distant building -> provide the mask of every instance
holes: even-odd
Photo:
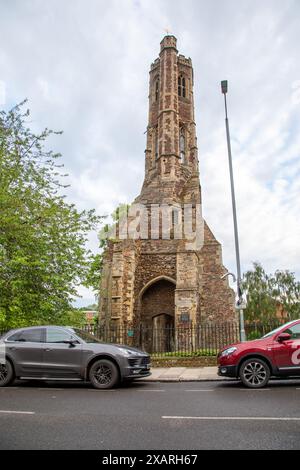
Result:
[[[96,318],[98,317],[99,313],[98,311],[94,310],[84,310],[83,313],[85,316],[86,321],[89,325],[89,323],[93,323]]]

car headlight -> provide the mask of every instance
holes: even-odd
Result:
[[[120,348],[120,346],[118,349],[121,354],[127,357],[132,356],[130,355],[138,356],[142,356],[143,354],[136,351],[132,351],[128,349],[124,348]]]
[[[226,357],[234,353],[237,349],[236,347],[231,347],[225,350],[221,353],[221,357]]]

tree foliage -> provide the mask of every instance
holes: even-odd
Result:
[[[300,283],[295,278],[295,274],[287,270],[284,271],[278,270],[273,274],[267,274],[260,263],[253,263],[253,270],[244,273],[242,287],[247,297],[247,306],[245,310],[245,318],[250,321],[257,320],[268,320],[276,318],[276,315],[282,314],[286,319],[295,319],[300,317]]]
[[[32,132],[27,123],[29,111],[23,111],[25,101],[8,112],[0,111],[0,324],[9,327],[32,324],[48,323],[65,323],[72,311],[72,298],[77,294],[76,287],[85,281],[92,256],[86,248],[87,237],[90,230],[95,229],[100,219],[93,210],[79,212],[74,205],[66,202],[63,191],[66,186],[63,183],[62,166],[59,162],[60,154],[47,149],[47,139],[52,134],[61,134],[47,129],[38,134]]]
[[[90,288],[92,289],[94,293],[96,298],[99,299],[99,295],[100,285],[102,273],[103,251],[93,255],[90,260],[89,267],[84,284],[85,286]]]

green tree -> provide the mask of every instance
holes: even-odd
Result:
[[[272,295],[282,307],[287,314],[288,318],[293,319],[299,318],[300,314],[300,283],[295,278],[295,274],[287,270],[283,271],[277,270],[273,277],[272,284],[273,290]]]
[[[89,269],[88,269],[84,285],[92,289],[96,298],[99,299],[99,292],[102,273],[102,258],[103,252],[101,251],[100,253],[94,254],[90,260]]]
[[[77,294],[76,287],[85,281],[93,255],[85,248],[89,231],[96,228],[100,220],[92,210],[79,212],[73,204],[68,204],[62,194],[65,187],[63,183],[62,165],[58,163],[60,155],[46,148],[47,138],[52,134],[61,134],[47,129],[38,134],[33,133],[27,124],[29,111],[23,111],[24,102],[7,112],[0,111],[0,326],[11,327],[31,324],[50,323],[65,323],[72,310],[72,298]]]
[[[247,306],[245,310],[245,318],[250,321],[259,320],[271,320],[276,318],[276,312],[280,307],[284,311],[287,318],[291,319],[298,318],[300,314],[300,283],[295,278],[294,274],[288,271],[282,271],[278,270],[273,274],[267,274],[261,265],[257,262],[253,264],[253,269],[246,272],[243,277],[242,288],[246,294],[247,300]]]
[[[89,305],[78,308],[77,309],[77,310],[82,312],[83,311],[89,311],[94,310],[95,312],[98,308],[98,305],[95,303],[91,304],[89,304]]]

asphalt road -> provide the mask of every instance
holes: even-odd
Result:
[[[41,384],[19,383],[12,387],[0,389],[0,449],[91,449],[120,450],[141,449],[148,450],[175,449],[300,449],[300,381],[271,381],[268,388],[260,390],[250,390],[243,388],[237,381],[218,382],[137,383],[109,391],[97,391],[84,384]]]

